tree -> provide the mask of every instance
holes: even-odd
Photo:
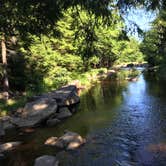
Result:
[[[6,43],[10,38],[12,36],[17,36],[17,38],[21,38],[25,40],[28,33],[37,35],[46,34],[54,28],[55,22],[61,18],[62,14],[62,10],[66,10],[70,7],[77,7],[77,5],[81,5],[81,9],[87,10],[90,16],[97,18],[102,18],[105,23],[109,23],[111,17],[111,13],[112,9],[118,8],[122,11],[126,10],[127,8],[140,6],[141,5],[146,5],[147,8],[154,9],[157,7],[160,8],[166,5],[165,4],[164,0],[160,1],[152,0],[153,1],[147,0],[120,0],[116,1],[110,0],[79,0],[81,1],[75,0],[43,0],[35,0],[37,1],[31,0],[2,0],[0,6],[0,23],[1,43],[1,47],[2,51],[1,51],[3,59],[2,59],[4,74],[4,90],[8,92],[9,86],[7,75],[7,60]],[[94,24],[90,21],[84,25],[84,32],[86,32],[86,36],[85,40],[87,45],[86,47],[87,49],[82,50],[84,53],[84,57],[86,60],[86,56],[90,56],[94,50],[93,46],[95,41],[94,26],[98,21]],[[78,14],[79,17],[79,11]]]
[[[162,9],[158,14],[157,18],[153,21],[152,26],[152,27],[149,31],[145,33],[143,42],[142,42],[141,46],[142,52],[146,55],[146,59],[149,63],[149,64],[153,66],[163,64],[161,63],[165,63],[166,45],[166,36],[165,38],[166,30],[166,20],[165,18],[166,14],[166,10]]]

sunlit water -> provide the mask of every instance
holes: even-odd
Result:
[[[160,82],[153,79],[145,78],[142,74],[137,82],[122,83],[105,81],[102,83],[95,86],[82,96],[78,112],[58,126],[51,128],[45,128],[37,129],[34,133],[25,135],[9,133],[5,141],[11,141],[15,140],[20,141],[24,141],[24,145],[18,149],[7,154],[7,161],[2,165],[17,166],[26,166],[33,165],[35,158],[41,155],[49,154],[52,155],[56,155],[60,162],[60,166],[166,166],[166,86],[166,82]],[[67,129],[76,132],[87,138],[87,143],[76,151],[67,151],[59,150],[54,147],[46,147],[44,143],[46,139],[52,136],[61,136],[66,128]]]

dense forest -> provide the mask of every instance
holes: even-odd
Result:
[[[125,23],[120,14],[120,11],[115,7],[109,11],[108,16],[97,16],[96,13],[79,5],[65,9],[61,9],[58,18],[55,19],[53,24],[47,23],[48,25],[37,24],[39,20],[35,19],[32,12],[35,10],[33,4],[31,5],[32,11],[27,11],[27,16],[22,14],[18,16],[18,10],[24,10],[19,5],[23,4],[16,3],[6,2],[3,6],[2,10],[6,16],[6,20],[9,20],[8,27],[4,26],[1,28],[2,40],[2,55],[5,46],[8,54],[2,56],[1,67],[1,90],[14,91],[34,91],[39,92],[57,88],[58,87],[65,84],[74,79],[78,79],[84,77],[84,73],[97,68],[109,68],[115,64],[131,62],[143,62],[143,56],[139,49],[139,42],[132,37],[127,36],[127,32],[125,32]],[[14,13],[10,17],[7,13],[10,9]],[[21,17],[27,17],[28,20],[25,20]],[[1,24],[6,21],[2,19]],[[3,46],[4,42],[7,45]],[[32,22],[32,28],[31,25],[31,20]]]
[[[0,89],[7,98],[16,92],[27,93],[40,93],[54,89],[66,84],[73,80],[86,80],[88,73],[102,72],[117,64],[130,63],[136,62],[141,63],[147,61],[153,66],[165,64],[164,56],[165,52],[165,7],[166,5],[164,1],[159,2],[155,0],[153,1],[120,0],[116,2],[110,0],[102,1],[98,0],[94,2],[92,1],[50,1],[46,2],[36,1],[20,1],[16,0],[12,1],[7,1],[2,1],[0,8],[1,13],[0,22],[1,48],[0,75]],[[157,17],[152,24],[152,28],[147,32],[145,32],[142,43],[133,37],[129,36],[126,28],[124,16],[129,10],[137,7],[140,8],[144,7],[148,10],[157,12]]]

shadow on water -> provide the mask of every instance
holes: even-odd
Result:
[[[34,159],[39,156],[45,154],[56,155],[60,161],[60,166],[138,166],[165,166],[166,160],[166,148],[164,149],[166,141],[166,125],[165,121],[166,109],[166,94],[163,92],[166,88],[163,82],[162,83],[146,76],[141,75],[138,81],[129,83],[123,82],[120,83],[116,82],[103,83],[95,85],[92,89],[82,95],[80,106],[79,104],[78,112],[58,126],[51,128],[44,128],[38,129],[33,134],[21,135],[9,133],[5,139],[8,141],[21,140],[25,142],[23,146],[8,154],[8,161],[5,165],[12,166],[26,166],[33,165]],[[49,147],[45,147],[44,143],[47,138],[53,136],[58,136],[62,135],[65,129],[77,132],[87,138],[87,143],[76,151],[61,151],[55,148]]]

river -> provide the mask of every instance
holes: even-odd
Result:
[[[105,81],[97,84],[88,91],[82,95],[80,104],[77,112],[70,118],[66,120],[61,124],[55,127],[51,128],[46,127],[38,129],[33,133],[29,134],[21,134],[23,133],[15,134],[10,131],[5,139],[8,141],[23,141],[24,143],[21,147],[7,154],[7,159],[3,165],[12,166],[28,166],[33,164],[36,157],[47,154],[52,155],[56,155],[60,162],[60,166],[166,166],[166,82],[160,81],[153,76],[151,77],[141,74],[138,81],[134,82],[123,82]],[[78,133],[87,139],[87,143],[75,151],[62,151],[53,147],[46,147],[44,143],[46,139],[52,136],[61,136],[66,128],[67,129]]]

